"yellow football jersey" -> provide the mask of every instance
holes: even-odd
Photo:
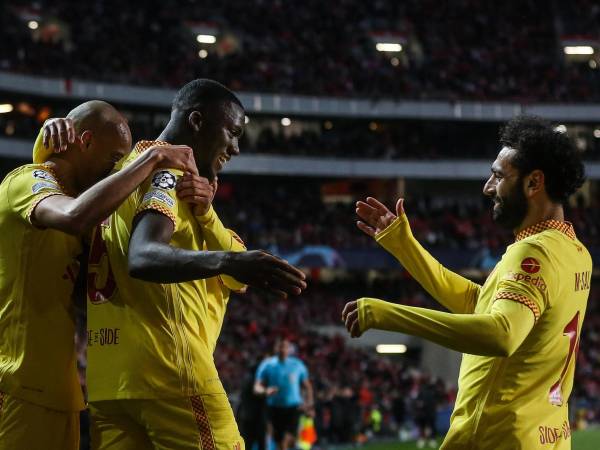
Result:
[[[570,449],[570,432],[567,403],[573,384],[577,347],[588,298],[592,268],[591,255],[576,237],[571,224],[552,220],[539,223],[521,232],[481,287],[443,268],[412,238],[406,216],[402,216],[376,237],[379,243],[395,255],[423,286],[437,298],[449,293],[445,303],[459,315],[363,299],[360,303],[359,312],[363,321],[377,322],[384,328],[413,333],[453,348],[470,348],[474,354],[464,354],[459,377],[459,389],[449,432],[442,445],[442,449]],[[488,352],[478,341],[457,343],[453,329],[459,328],[462,336],[485,336],[485,332],[471,327],[477,324],[471,317],[489,318],[495,302],[517,302],[531,310],[534,325],[515,352],[506,357],[479,356]],[[430,318],[430,330],[415,324],[427,322]]]
[[[31,403],[60,411],[77,411],[84,408],[83,396],[78,379],[74,341],[75,331],[73,308],[71,296],[78,269],[77,257],[82,251],[80,239],[62,232],[33,226],[30,220],[31,213],[39,202],[51,195],[65,195],[55,175],[44,165],[31,164],[20,167],[9,173],[0,186],[0,305],[0,390]]]
[[[215,278],[170,284],[151,283],[131,278],[128,274],[128,246],[134,217],[140,212],[150,209],[161,212],[173,221],[174,231],[170,244],[176,247],[194,250],[208,249],[208,242],[236,244],[230,233],[226,232],[213,210],[203,218],[196,218],[187,204],[178,202],[175,189],[176,182],[181,173],[174,170],[158,170],[137,189],[98,230],[93,240],[89,261],[88,294],[88,367],[87,376],[90,401],[136,398],[167,398],[224,392],[214,362],[212,353],[222,322],[229,293],[227,283],[238,288],[235,281]],[[141,141],[135,147],[126,164],[152,145],[159,141]],[[204,219],[208,229],[203,229],[201,224]]]

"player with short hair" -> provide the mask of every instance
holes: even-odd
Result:
[[[237,235],[224,227],[212,206],[218,173],[230,158],[239,154],[238,141],[243,132],[245,115],[240,101],[230,90],[215,81],[200,79],[186,84],[175,96],[169,123],[156,141],[139,141],[124,167],[143,156],[149,147],[158,143],[173,142],[189,145],[193,150],[200,177],[175,170],[158,170],[112,214],[95,235],[89,260],[88,293],[88,387],[92,424],[92,448],[117,450],[158,449],[213,449],[242,450],[244,446],[231,407],[215,366],[213,353],[222,324],[230,292],[250,285],[282,295],[299,294],[305,287],[304,274],[280,259],[261,251],[247,251]]]
[[[0,362],[0,450],[26,449],[63,450],[78,450],[79,434],[79,411],[85,407],[76,369],[75,328],[71,295],[78,270],[77,258],[82,252],[82,236],[109,214],[141,183],[157,168],[174,166],[188,170],[193,168],[191,149],[180,148],[177,152],[167,146],[155,147],[128,168],[101,181],[112,170],[115,163],[130,151],[131,137],[126,119],[114,108],[106,102],[90,101],[70,111],[67,120],[73,124],[70,136],[63,135],[57,143],[65,153],[53,154],[51,148],[44,149],[40,136],[34,157],[35,163],[19,167],[8,174],[0,186]],[[50,125],[66,130],[63,122],[59,121]]]
[[[298,428],[301,411],[305,411],[314,417],[313,390],[308,371],[304,363],[298,357],[290,356],[291,344],[287,338],[278,338],[274,346],[275,355],[262,361],[256,371],[254,391],[257,395],[267,395],[268,417],[273,429],[273,437],[278,449],[283,450],[294,448],[298,433]],[[304,398],[301,392],[304,391]]]
[[[492,173],[484,187],[484,193],[493,200],[493,220],[514,231],[515,239],[483,285],[478,285],[441,266],[413,237],[400,199],[396,206],[396,216],[373,197],[357,203],[358,227],[394,255],[419,283],[437,300],[448,309],[450,313],[389,303],[376,299],[364,298],[346,304],[342,316],[351,335],[357,337],[370,328],[389,330],[420,336],[464,354],[459,379],[459,389],[449,431],[442,445],[442,449],[570,449],[568,402],[573,383],[577,348],[589,292],[592,267],[591,255],[576,236],[571,224],[564,221],[563,203],[584,183],[584,166],[570,138],[539,118],[522,116],[509,121],[502,131],[500,140],[502,148],[491,168]]]

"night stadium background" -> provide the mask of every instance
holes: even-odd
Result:
[[[437,306],[395,260],[355,227],[354,202],[371,194],[391,205],[402,195],[416,237],[445,265],[474,280],[484,280],[512,237],[492,224],[489,203],[480,193],[498,148],[498,131],[503,122],[521,113],[543,116],[573,137],[586,162],[587,181],[568,206],[566,215],[597,262],[600,252],[600,4],[588,0],[503,2],[460,0],[445,2],[426,0],[250,1],[236,0],[90,1],[86,2],[13,0],[0,3],[0,174],[31,160],[32,142],[48,117],[61,117],[82,101],[95,98],[109,101],[127,116],[134,139],[156,137],[168,120],[170,103],[177,88],[193,78],[214,78],[237,92],[248,112],[240,156],[233,159],[220,178],[215,207],[225,224],[242,237],[249,248],[267,249],[306,270],[310,286],[301,297],[279,302],[254,295],[232,297],[215,358],[235,411],[253,367],[270,352],[276,336],[287,335],[307,365],[315,388],[317,448],[346,447],[359,443],[370,449],[413,448],[417,435],[415,416],[424,403],[433,401],[440,443],[452,409],[460,356],[428,342],[406,336],[372,331],[359,340],[349,340],[339,320],[344,302],[366,295],[410,305]],[[574,450],[600,447],[600,290],[596,267],[581,339],[574,390],[570,400]],[[79,342],[82,383],[85,369],[85,308],[79,307]],[[396,354],[377,353],[378,344],[401,344]],[[87,448],[85,421],[81,448]]]

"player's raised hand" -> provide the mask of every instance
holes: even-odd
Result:
[[[192,173],[187,172],[178,180],[176,188],[177,194],[179,199],[192,205],[194,215],[200,216],[206,214],[209,210],[217,190],[217,177],[210,183],[208,179]]]
[[[360,330],[358,308],[358,301],[351,301],[346,304],[343,310],[342,315],[342,319],[348,332],[350,333],[351,337],[359,337],[363,334]]]
[[[192,149],[189,146],[181,145],[158,144],[153,146],[148,149],[156,158],[156,168],[177,169],[194,174],[198,174],[196,165]]]
[[[357,221],[357,227],[362,231],[372,237],[379,233],[389,226],[396,218],[404,213],[403,205],[404,199],[400,197],[396,204],[396,214],[392,213],[386,206],[373,197],[367,197],[365,201],[358,201],[356,204],[356,212],[361,220]]]
[[[45,121],[42,133],[43,140],[42,141],[45,148],[49,149],[51,144],[55,153],[66,151],[69,143],[75,143],[78,139],[72,119],[68,118],[53,118]]]
[[[282,298],[287,298],[288,295],[299,295],[306,287],[305,276],[303,272],[288,263],[282,259],[261,250],[255,250],[245,252],[233,253],[229,256],[226,266],[225,273],[236,279],[236,280],[260,291],[275,295]]]

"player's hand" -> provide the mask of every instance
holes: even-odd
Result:
[[[396,204],[396,214],[392,213],[388,208],[376,199],[372,197],[367,197],[365,201],[358,201],[356,204],[356,212],[361,220],[357,221],[357,227],[366,234],[372,237],[379,233],[389,226],[396,218],[404,213],[403,205],[404,199],[400,197]]]
[[[260,250],[240,252],[230,252],[226,262],[225,273],[238,281],[267,294],[273,294],[278,297],[285,298],[289,295],[299,295],[306,287],[305,276],[303,272],[280,258]]]
[[[362,336],[362,333],[360,330],[358,308],[358,301],[351,301],[346,304],[343,310],[342,315],[342,320],[344,323],[347,330],[353,338]]]
[[[183,145],[154,145],[147,150],[156,158],[156,169],[162,168],[167,169],[176,169],[198,175],[198,173],[192,149],[190,147]]]
[[[276,394],[279,390],[279,388],[275,386],[270,386],[265,389],[265,394],[268,398],[269,397]]]
[[[192,173],[187,172],[178,180],[176,188],[177,194],[179,199],[192,205],[194,215],[199,216],[206,214],[209,210],[217,190],[218,185],[216,177],[211,183],[208,179]]]
[[[49,149],[51,144],[55,153],[65,152],[69,143],[75,143],[78,139],[72,119],[68,118],[53,118],[45,121],[42,132],[43,144],[45,148]]]

